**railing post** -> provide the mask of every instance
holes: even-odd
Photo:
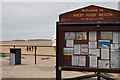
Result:
[[[35,66],[36,64],[36,51],[37,47],[35,45]]]

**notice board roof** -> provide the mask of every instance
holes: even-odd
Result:
[[[89,6],[75,10],[61,14],[59,16],[59,21],[62,22],[120,22],[120,11],[111,9],[98,6],[92,5]]]

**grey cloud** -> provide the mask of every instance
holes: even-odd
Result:
[[[93,4],[109,8],[114,9],[118,9],[118,3],[116,2],[105,2],[93,3],[87,2],[83,3],[79,2],[3,2],[2,5],[2,10],[3,16],[2,14],[3,31],[3,40],[23,39],[36,38],[51,38],[52,36],[55,33],[56,21],[60,20],[59,19],[59,14],[74,10],[80,8]]]

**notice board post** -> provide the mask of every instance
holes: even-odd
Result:
[[[56,78],[57,80],[61,80],[61,71],[65,70],[70,71],[82,71],[93,72],[97,72],[96,74],[90,75],[81,76],[76,78],[72,78],[73,80],[76,79],[84,79],[97,76],[98,78],[98,80],[100,80],[100,77],[104,78],[108,80],[116,80],[111,78],[110,78],[99,73],[102,73],[100,72],[107,73],[120,73],[120,67],[119,63],[120,57],[120,48],[119,44],[120,44],[119,40],[120,30],[120,24],[117,13],[118,14],[120,12],[113,10],[104,8],[92,5],[92,6],[87,7],[73,11],[66,13],[60,15],[60,20],[61,21],[57,22],[56,33],[57,33],[56,38],[57,43],[56,46]],[[60,71],[59,72],[59,67],[62,70]],[[70,79],[66,79],[64,80],[68,80]],[[103,11],[102,12],[102,13],[99,12]]]
[[[56,46],[56,54],[57,52],[56,57],[56,80],[61,80],[61,67],[59,65],[59,44],[56,44],[57,48]],[[57,26],[56,29],[57,33],[56,31],[56,39],[57,39],[56,43],[60,42],[59,41],[58,37],[59,35],[58,31],[59,33],[59,27],[58,29],[59,23],[57,21],[56,26]]]

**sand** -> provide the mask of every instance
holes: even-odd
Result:
[[[4,41],[3,40],[2,45],[26,45],[26,47],[15,47],[17,48],[21,48],[21,53],[24,54],[33,54],[35,53],[34,49],[33,51],[27,51],[26,48],[27,50],[27,45],[31,46],[29,45],[36,46],[34,45],[41,46],[51,46],[52,45],[52,41]],[[37,54],[40,55],[45,55],[43,54],[48,55],[56,55],[54,53],[54,49],[51,47],[37,47]],[[10,46],[3,46],[2,49],[2,53],[10,53],[10,48],[15,48],[13,46],[9,47]]]
[[[56,71],[55,67],[56,63],[56,57],[52,56],[54,57],[48,56],[37,56],[37,65],[34,64],[34,55],[22,55],[22,62],[21,60],[22,64],[20,65],[9,65],[9,57],[2,58],[2,78],[55,78],[51,80],[54,80],[56,77]],[[51,46],[52,44],[52,42],[50,41],[5,41],[1,43],[4,45],[47,45]],[[93,74],[92,72],[84,72],[68,71],[62,71],[62,78],[69,78],[76,77],[84,75]],[[54,50],[52,47],[46,48],[39,48],[41,47],[37,48],[37,55],[55,55]],[[32,51],[27,52],[26,47],[21,47],[22,53],[23,54],[34,54],[34,50],[32,53]],[[2,53],[8,53],[10,52],[10,48],[13,48],[11,47],[4,47],[6,46],[2,47]],[[111,74],[114,75],[114,78],[118,78],[118,74]],[[90,79],[84,79],[87,80],[96,80],[96,78],[92,78]],[[47,58],[49,59],[42,60],[42,58]],[[104,80],[103,78],[102,80]]]

